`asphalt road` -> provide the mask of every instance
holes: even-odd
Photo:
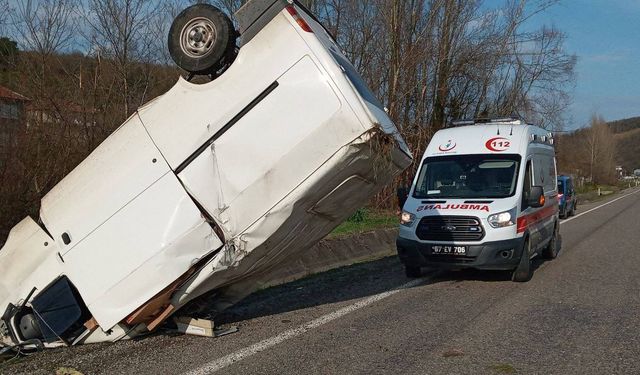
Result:
[[[429,274],[416,281],[408,281],[397,258],[389,258],[332,271],[296,282],[258,292],[216,319],[222,326],[238,326],[240,332],[216,339],[173,335],[166,332],[132,341],[52,350],[2,365],[0,373],[50,374],[60,367],[72,367],[86,374],[205,374],[217,371],[222,374],[361,374],[380,373],[427,374],[640,374],[640,190],[636,189],[597,203],[580,206],[576,217],[564,221],[561,227],[562,251],[558,259],[547,262],[537,261],[533,279],[527,283],[512,283],[504,274],[469,271]]]

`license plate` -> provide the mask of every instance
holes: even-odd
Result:
[[[467,246],[441,245],[432,245],[431,250],[432,248],[432,254],[437,255],[454,255],[463,256],[467,254]]]

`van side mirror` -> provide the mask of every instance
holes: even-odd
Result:
[[[543,207],[545,203],[545,199],[543,187],[541,186],[532,186],[530,190],[529,196],[527,200],[527,205],[531,207],[536,208]]]

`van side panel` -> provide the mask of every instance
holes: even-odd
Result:
[[[334,151],[358,136],[362,131],[349,107],[343,108],[340,100],[311,58],[305,57],[278,79],[278,87],[223,135],[206,151],[179,175],[186,189],[220,222],[227,232],[233,235],[240,233],[267,212],[329,158]],[[298,94],[305,91],[304,97]]]
[[[40,290],[61,273],[61,268],[56,255],[58,249],[56,245],[51,239],[33,219],[27,217],[15,226],[11,231],[5,244],[0,251],[0,301],[16,301],[28,294],[34,286]],[[0,307],[4,309],[6,305]]]
[[[528,228],[531,238],[533,250],[539,249],[545,246],[551,238],[556,220],[557,210],[557,192],[555,159],[553,150],[551,148],[537,145],[530,146],[533,177],[532,185],[537,186],[542,186],[545,193],[545,203],[544,207],[538,208],[529,208],[523,212],[523,214],[532,216],[531,223]]]
[[[134,310],[181,276],[202,257],[223,245],[174,175],[168,173],[114,215],[64,257],[65,273],[77,288],[87,306],[103,329],[108,329],[123,319]]]
[[[173,170],[175,170],[228,123],[301,58],[309,53],[309,49],[282,12],[265,27],[245,46],[241,49],[235,61],[224,74],[213,81],[205,84],[193,84],[182,79],[167,93],[140,109],[140,116],[151,136]],[[285,103],[281,103],[281,108],[286,108]]]
[[[148,135],[138,116],[134,114],[79,165],[43,198],[40,212],[42,221],[57,243],[63,256],[69,252],[93,231],[111,217],[118,211],[171,170]],[[68,234],[70,241],[67,245],[61,239],[64,232]]]

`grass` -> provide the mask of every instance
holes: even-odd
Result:
[[[604,185],[586,184],[581,187],[576,187],[576,191],[578,198],[578,205],[581,202],[593,202],[598,201],[605,198],[610,195],[617,193],[624,189],[629,187],[629,182],[620,181],[617,185]],[[598,195],[598,188],[600,188],[601,195]]]
[[[348,219],[337,227],[329,234],[328,238],[333,238],[340,237],[367,232],[377,229],[393,228],[398,226],[399,220],[398,216],[394,212],[388,211],[373,211],[366,209],[360,209]]]

